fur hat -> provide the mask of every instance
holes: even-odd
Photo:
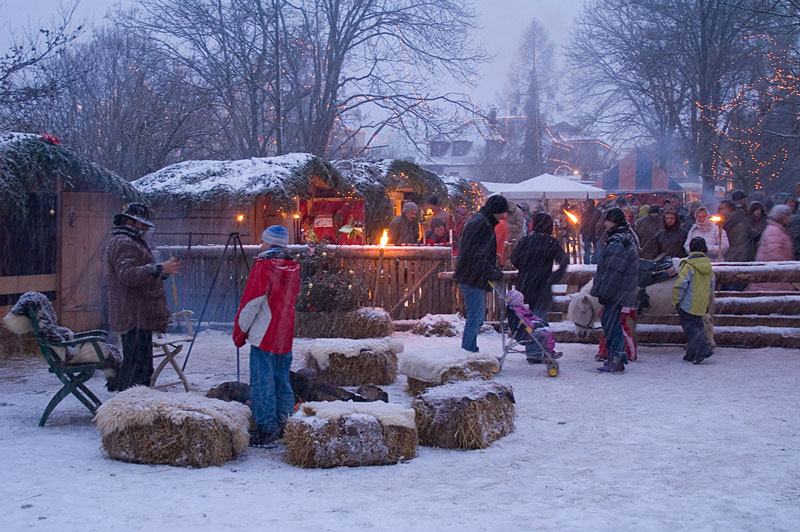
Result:
[[[660,206],[654,204],[649,207],[649,214],[659,214],[661,213],[661,209]]]
[[[693,238],[690,242],[689,247],[690,252],[698,252],[707,253],[708,250],[706,242],[704,238],[698,236]]]
[[[507,304],[514,306],[518,306],[524,304],[524,297],[522,293],[516,290],[512,289],[507,292],[505,297]]]
[[[618,207],[613,207],[607,211],[605,215],[604,220],[613,222],[617,225],[627,225],[627,220],[623,211]]]
[[[732,200],[735,201],[739,201],[747,198],[747,196],[745,192],[741,190],[737,190],[732,193]]]
[[[405,213],[414,211],[415,212],[419,212],[420,210],[417,204],[413,202],[409,201],[410,202],[405,203],[402,208],[402,213],[405,214]]]
[[[146,204],[134,202],[128,204],[123,212],[114,215],[113,222],[114,226],[120,226],[124,224],[125,218],[128,218],[144,224],[151,228],[155,226],[153,219],[154,218],[152,210]]]
[[[277,225],[272,225],[263,231],[261,238],[263,242],[274,246],[287,247],[289,243],[289,233],[283,226]]]

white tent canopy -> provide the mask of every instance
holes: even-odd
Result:
[[[549,174],[544,174],[519,183],[508,183],[480,182],[492,194],[498,193],[511,200],[519,201],[541,199],[597,199],[604,198],[606,194],[603,189]]]

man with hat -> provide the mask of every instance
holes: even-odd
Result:
[[[234,324],[233,340],[236,347],[242,347],[246,341],[251,344],[250,359],[250,395],[252,414],[258,428],[249,443],[254,446],[264,445],[281,438],[286,421],[294,409],[294,395],[290,383],[296,300],[300,285],[300,264],[288,254],[289,233],[283,226],[274,225],[267,228],[262,234],[262,241],[267,249],[258,255],[244,290]]]
[[[651,260],[655,259],[659,254],[657,236],[661,230],[663,225],[661,214],[661,208],[655,204],[648,207],[648,215],[637,220],[635,226],[635,231],[641,246],[640,257],[644,259]]]
[[[121,334],[123,357],[119,378],[119,391],[138,385],[149,386],[153,371],[153,360],[152,331],[164,331],[169,323],[171,315],[166,299],[163,282],[169,274],[178,274],[183,266],[178,258],[172,258],[162,263],[156,263],[144,236],[149,229],[154,227],[152,210],[144,203],[129,203],[123,212],[115,215],[113,221],[114,225],[104,252],[106,271],[106,283],[108,287],[109,321],[112,330]]]
[[[394,218],[390,223],[388,227],[388,233],[389,243],[393,245],[409,244],[416,245],[420,243],[420,228],[418,219],[420,210],[417,204],[409,201],[404,204],[400,215]]]
[[[599,254],[596,273],[590,295],[597,297],[603,307],[601,319],[608,355],[603,366],[598,371],[609,373],[623,373],[627,359],[624,343],[624,336],[621,319],[623,307],[636,307],[638,302],[637,293],[638,259],[639,250],[636,237],[632,231],[622,210],[617,207],[613,207],[605,213],[604,224],[607,230],[606,242]]]

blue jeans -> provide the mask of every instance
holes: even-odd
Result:
[[[294,395],[291,387],[289,373],[292,360],[292,353],[282,354],[275,354],[264,351],[251,345],[250,360],[250,394],[252,414],[260,430],[267,432],[276,431],[280,425],[284,424],[294,409]]]
[[[590,239],[588,240],[584,240],[584,264],[596,264],[597,250],[597,239]]]
[[[462,337],[462,348],[471,352],[478,352],[477,338],[480,328],[483,324],[486,313],[486,307],[485,290],[473,287],[463,284],[459,284],[459,286],[465,306],[465,315],[466,321]]]
[[[622,307],[619,303],[613,302],[608,302],[603,308],[601,322],[605,338],[605,343],[608,354],[607,360],[613,360],[619,356],[622,362],[626,362],[625,341],[622,327],[621,314]]]

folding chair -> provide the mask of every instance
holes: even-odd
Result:
[[[181,335],[158,333],[153,341],[154,352],[153,359],[164,358],[155,370],[150,382],[150,387],[156,387],[156,382],[159,376],[168,363],[173,367],[180,380],[173,382],[160,385],[158,387],[164,387],[180,383],[182,383],[186,392],[190,392],[189,382],[175,358],[182,350],[185,344],[191,344],[194,334],[190,318],[194,313],[189,310],[182,310],[173,314],[173,321],[180,326],[182,321],[187,331],[187,335]],[[157,351],[159,348],[161,352]]]
[[[54,373],[64,386],[53,396],[48,404],[39,422],[39,426],[44,426],[49,415],[64,398],[72,394],[94,414],[102,402],[84,385],[98,370],[102,370],[102,366],[105,359],[99,343],[103,341],[107,332],[100,330],[94,330],[74,334],[73,340],[58,342],[46,340],[42,335],[37,317],[33,309],[28,309],[27,314],[31,321],[39,348],[49,367],[49,372]],[[85,344],[91,344],[98,358],[98,362],[70,364],[63,362],[52,349],[59,348],[78,347]]]

